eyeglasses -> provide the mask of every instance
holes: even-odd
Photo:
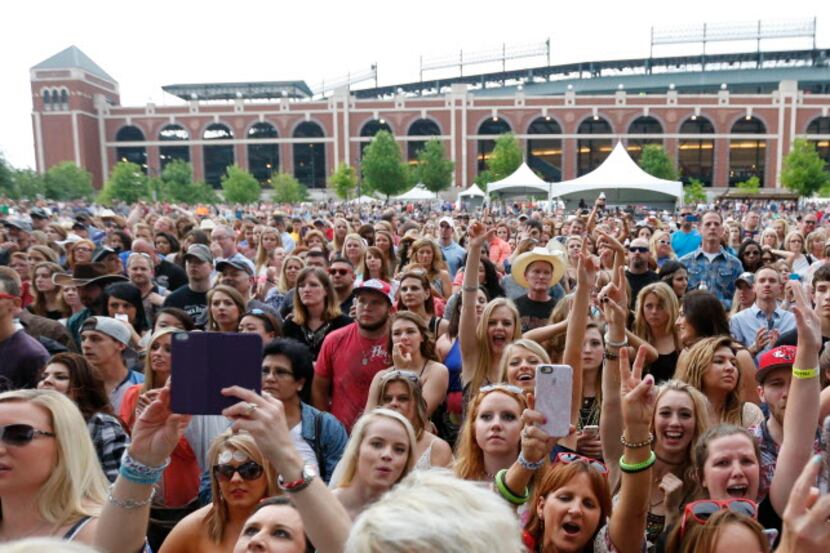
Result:
[[[0,441],[9,446],[21,447],[27,445],[37,436],[50,437],[56,437],[55,433],[39,430],[34,428],[30,425],[24,424],[13,424],[9,425],[0,425]]]
[[[669,244],[669,241],[665,240],[658,240],[657,243],[663,245]]]
[[[646,253],[649,251],[648,247],[641,246],[639,247],[629,247],[629,252],[634,253]]]
[[[279,368],[272,370],[266,367],[262,367],[262,376],[265,377],[272,374],[276,378],[285,378],[294,377],[294,373],[290,370],[282,368]]]
[[[349,275],[351,271],[348,269],[329,269],[329,274],[331,275],[344,276]]]
[[[576,462],[583,462],[607,478],[609,471],[607,467],[602,461],[580,455],[576,453],[568,452],[560,452],[556,457],[554,463],[570,464]]]
[[[400,379],[404,379],[408,380],[412,382],[419,382],[419,377],[415,372],[406,370],[393,370],[384,374],[381,378],[381,382],[386,382],[392,380]]]
[[[687,520],[692,520],[700,524],[706,524],[711,516],[722,510],[729,510],[735,513],[757,519],[757,505],[753,500],[738,498],[725,500],[715,500],[707,499],[695,501],[687,504],[685,508],[681,525],[681,538],[684,534]]]
[[[214,474],[219,481],[230,481],[236,472],[244,480],[248,481],[255,480],[262,476],[263,472],[263,467],[259,464],[253,461],[249,461],[238,466],[227,464],[220,464],[214,465],[213,470]]]
[[[505,391],[523,396],[525,392],[520,388],[516,386],[508,384],[500,383],[498,384],[492,384],[481,387],[479,390],[480,393],[487,393],[495,391]]]

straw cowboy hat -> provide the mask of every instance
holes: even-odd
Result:
[[[53,283],[59,286],[74,286],[78,287],[85,286],[92,283],[105,284],[115,281],[124,281],[129,280],[124,275],[108,273],[105,265],[102,263],[95,263],[78,263],[73,273],[66,273],[54,274],[52,278]]]
[[[525,272],[532,262],[541,261],[548,263],[552,266],[553,272],[551,283],[552,286],[558,283],[562,278],[565,273],[567,265],[565,253],[562,251],[552,251],[545,247],[536,247],[529,251],[520,254],[512,265],[511,270],[511,274],[516,283],[527,289],[529,285],[525,277]]]

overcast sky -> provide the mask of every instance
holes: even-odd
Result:
[[[419,57],[432,58],[456,55],[460,49],[473,53],[513,45],[541,43],[550,38],[552,63],[649,56],[649,28],[698,23],[818,17],[818,47],[830,47],[830,2],[819,0],[757,1],[752,3],[705,0],[674,2],[644,0],[572,2],[565,1],[419,0],[405,2],[373,1],[278,1],[148,0],[130,2],[87,0],[80,2],[41,0],[4,3],[0,36],[0,150],[14,167],[34,167],[29,68],[74,43],[119,82],[122,105],[175,104],[178,100],[161,92],[162,85],[180,83],[286,80],[304,80],[312,87],[321,81],[367,70],[377,61],[380,85],[418,80]],[[765,42],[764,49],[809,48],[809,39]],[[656,49],[655,54],[700,53],[700,45]],[[716,45],[711,51],[753,51],[754,43]],[[510,67],[544,65],[544,57],[511,62]],[[470,66],[469,73],[491,68]]]

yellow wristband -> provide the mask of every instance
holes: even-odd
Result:
[[[818,371],[816,368],[810,369],[798,369],[793,366],[792,372],[793,376],[797,379],[810,379],[818,377]]]

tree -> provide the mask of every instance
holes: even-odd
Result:
[[[505,178],[517,170],[523,160],[523,154],[518,140],[512,133],[506,133],[499,136],[496,140],[494,149],[486,161],[487,171],[479,175],[480,179],[476,179],[476,183],[485,188],[487,183],[497,181]]]
[[[141,200],[151,199],[150,189],[147,177],[141,170],[139,165],[126,161],[119,161],[113,169],[98,198],[99,203],[107,205],[115,201],[122,201],[128,204],[133,204]]]
[[[661,145],[655,144],[648,144],[643,147],[639,162],[639,166],[646,172],[655,177],[667,180],[677,181],[678,177],[678,172],[670,158]]]
[[[376,191],[388,196],[396,195],[405,191],[410,181],[410,177],[407,165],[402,163],[401,152],[391,133],[383,130],[376,134],[372,141],[366,149],[361,164],[361,168],[364,182],[370,191]]]
[[[28,169],[14,170],[12,176],[14,183],[14,189],[18,197],[29,199],[35,199],[39,197],[45,196],[45,182],[44,177],[32,170]]]
[[[347,200],[355,189],[357,184],[357,177],[355,169],[350,165],[341,162],[329,179],[329,185],[341,199]]]
[[[273,175],[272,180],[273,191],[272,196],[272,201],[276,203],[284,203],[289,204],[302,202],[308,200],[308,189],[292,175],[285,173],[278,173]]]
[[[756,194],[760,191],[761,183],[759,177],[753,176],[745,181],[737,183],[737,188],[743,192],[749,194]]]
[[[783,184],[788,188],[806,197],[811,196],[822,188],[830,186],[830,175],[825,170],[826,163],[818,154],[813,143],[803,139],[796,139],[793,143],[792,148],[783,161],[783,165],[780,177]]]
[[[94,194],[91,173],[77,166],[73,162],[65,161],[49,168],[44,177],[45,185],[45,196],[50,199],[62,201],[80,199],[91,200]]]
[[[13,199],[18,197],[13,176],[13,170],[7,163],[1,151],[0,154],[0,196],[5,196]]]
[[[429,190],[436,193],[445,190],[451,185],[454,171],[454,162],[450,160],[445,159],[443,145],[439,139],[432,139],[427,142],[425,146],[418,154],[418,164],[414,171],[417,182],[418,180]]]
[[[192,166],[187,162],[175,158],[165,166],[160,178],[158,190],[158,196],[160,200],[169,202],[189,204],[189,205],[203,203],[213,204],[218,202],[218,197],[213,188],[201,181],[193,182],[192,177]]]
[[[259,182],[250,174],[235,164],[228,167],[226,173],[221,180],[221,185],[225,200],[230,203],[249,204],[259,201],[261,193],[261,188]]]
[[[684,203],[689,204],[701,203],[706,201],[707,197],[704,186],[700,180],[696,179],[691,179],[690,183],[684,186]]]

